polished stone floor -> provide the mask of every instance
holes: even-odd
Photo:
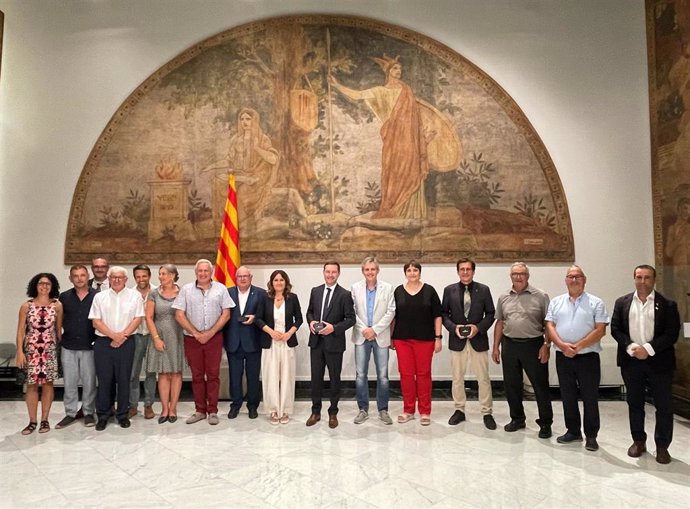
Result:
[[[454,407],[449,401],[434,402],[432,426],[420,427],[419,420],[387,426],[373,417],[360,426],[352,423],[357,407],[352,400],[341,403],[340,427],[330,430],[325,419],[313,428],[304,426],[310,403],[298,401],[295,418],[286,425],[271,425],[262,415],[255,421],[247,419],[246,409],[233,422],[223,416],[218,427],[203,421],[190,426],[181,421],[161,425],[138,415],[128,430],[111,423],[103,433],[77,423],[65,429],[22,437],[18,431],[28,423],[23,402],[6,400],[0,406],[0,507],[152,507],[397,508],[442,508],[487,507],[531,508],[635,508],[688,507],[690,489],[690,422],[677,417],[671,465],[658,465],[653,458],[654,446],[650,440],[650,453],[637,460],[625,455],[630,443],[625,402],[605,401],[601,403],[602,424],[599,452],[586,452],[581,444],[562,446],[536,437],[537,427],[532,421],[525,430],[509,434],[502,430],[508,415],[506,401],[496,402],[494,414],[500,428],[494,432],[484,429],[476,401],[468,403],[468,421],[452,428],[446,423]],[[555,403],[555,435],[563,431],[561,403]],[[63,416],[62,403],[56,401],[50,422],[54,426]],[[190,401],[179,405],[180,415],[188,415],[194,407]],[[390,403],[393,418],[401,411],[401,401]],[[536,404],[532,402],[526,404],[530,418],[536,417]]]

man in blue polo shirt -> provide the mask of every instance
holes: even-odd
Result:
[[[595,452],[599,447],[596,439],[600,426],[598,402],[598,392],[601,374],[599,353],[601,349],[600,341],[605,334],[609,318],[604,302],[599,298],[584,291],[587,279],[581,268],[575,264],[567,269],[565,280],[568,292],[551,300],[546,317],[546,329],[548,337],[557,350],[556,363],[567,431],[564,435],[557,437],[557,442],[563,444],[582,441],[581,427],[583,427],[586,439],[585,449]],[[578,403],[578,388],[583,401],[584,421],[582,424]]]

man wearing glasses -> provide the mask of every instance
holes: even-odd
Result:
[[[504,384],[511,420],[504,427],[505,432],[513,432],[526,427],[526,418],[523,403],[523,369],[532,385],[537,401],[539,419],[536,421],[540,428],[538,437],[546,440],[552,436],[553,411],[549,389],[549,377],[548,368],[550,345],[544,338],[544,321],[549,303],[549,296],[541,290],[529,284],[529,268],[524,262],[516,262],[510,267],[511,289],[497,298],[492,358],[495,363],[500,364],[502,359]]]
[[[108,260],[102,257],[97,257],[92,260],[91,269],[93,277],[88,280],[88,286],[99,292],[109,288],[108,271],[110,266]]]
[[[568,292],[555,298],[550,302],[546,317],[546,326],[547,336],[557,350],[556,364],[567,432],[563,435],[558,437],[557,442],[563,444],[582,441],[581,427],[583,427],[586,439],[585,448],[589,451],[596,451],[599,447],[596,439],[600,426],[598,402],[598,393],[601,374],[599,353],[601,349],[600,341],[605,334],[609,318],[604,302],[599,298],[584,291],[587,279],[581,268],[573,264],[567,271],[565,281]],[[582,399],[584,410],[584,421],[582,423],[578,403],[578,388]]]
[[[139,293],[135,289],[126,288],[127,272],[124,267],[114,266],[108,270],[109,289],[98,293],[94,298],[89,314],[96,331],[96,339],[94,343],[94,354],[98,384],[96,406],[98,416],[97,431],[103,431],[106,427],[113,403],[113,394],[117,392],[117,402],[116,417],[121,427],[127,428],[131,425],[128,417],[129,405],[130,381],[135,348],[135,343],[132,339],[144,316],[143,302]]]

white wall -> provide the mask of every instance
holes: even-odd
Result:
[[[516,100],[543,140],[559,172],[570,207],[578,263],[588,273],[588,290],[604,299],[611,311],[615,298],[631,289],[633,265],[653,261],[653,246],[644,0],[427,0],[341,0],[337,1],[223,0],[74,0],[68,1],[0,0],[0,8],[5,14],[5,32],[0,89],[0,341],[14,341],[17,313],[28,279],[39,270],[56,272],[64,287],[69,287],[63,253],[66,225],[74,187],[90,151],[104,126],[126,97],[155,70],[194,43],[239,24],[271,16],[300,13],[326,13],[360,15],[407,27],[448,45],[486,71]],[[554,295],[564,292],[565,264],[541,264],[532,266],[532,282]],[[294,266],[287,267],[305,307],[310,287],[321,282],[320,267]],[[490,285],[495,297],[509,286],[507,265],[481,265],[475,279]],[[453,266],[424,266],[423,277],[439,290],[457,279]],[[604,383],[619,383],[612,337],[605,338]],[[304,329],[300,332],[299,378],[308,379],[308,354]],[[438,379],[450,374],[448,354],[441,354],[433,364]],[[395,283],[402,281],[402,269],[397,266],[384,266],[382,278]],[[347,287],[360,276],[357,265],[343,268],[341,283]],[[255,268],[255,282],[262,284],[274,267]],[[351,348],[347,352],[344,374],[351,379],[354,372]],[[184,270],[183,281],[192,280],[191,270]],[[492,376],[500,378],[500,367],[492,367]]]

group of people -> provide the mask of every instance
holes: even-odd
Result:
[[[468,366],[477,377],[483,423],[490,431],[495,429],[488,357],[501,365],[511,420],[503,428],[510,433],[527,427],[523,401],[523,372],[534,389],[538,410],[539,439],[552,437],[553,414],[547,362],[554,347],[566,432],[557,438],[557,443],[585,442],[585,449],[596,452],[599,427],[600,342],[609,324],[618,346],[617,358],[626,388],[632,444],[627,455],[637,458],[646,452],[645,413],[646,386],[650,387],[656,411],[656,462],[669,464],[673,427],[671,387],[675,365],[674,345],[681,329],[677,304],[655,291],[656,270],[650,265],[638,265],[633,272],[635,291],[617,299],[611,320],[603,300],[585,291],[587,277],[580,266],[570,265],[565,276],[566,293],[553,298],[529,283],[529,266],[519,261],[510,266],[511,287],[494,302],[489,287],[474,280],[476,265],[472,259],[460,259],[456,265],[459,281],[446,286],[441,299],[433,287],[421,281],[422,266],[414,260],[404,265],[405,282],[396,288],[379,278],[380,267],[376,257],[366,257],[361,264],[363,279],[353,284],[350,292],[338,284],[340,264],[330,260],[323,265],[324,284],[312,288],[306,314],[309,337],[312,409],[305,425],[314,427],[321,419],[325,371],[329,376],[328,427],[337,428],[342,366],[348,328],[355,348],[357,414],[353,422],[360,425],[369,418],[369,385],[367,373],[372,355],[376,369],[376,406],[379,420],[390,426],[388,365],[391,349],[397,356],[404,407],[396,422],[408,423],[418,414],[421,426],[431,424],[432,358],[442,350],[442,327],[448,331],[452,371],[452,393],[455,409],[447,424],[455,426],[466,420],[465,374]],[[270,276],[266,290],[252,284],[251,270],[244,265],[236,271],[236,286],[229,288],[212,280],[212,263],[204,258],[195,263],[195,281],[178,288],[178,270],[173,264],[159,267],[160,287],[151,286],[149,266],[139,265],[132,270],[137,286],[127,289],[127,271],[99,257],[92,262],[93,279],[82,264],[70,268],[71,289],[60,294],[56,277],[42,272],[30,280],[27,292],[30,300],[21,305],[17,335],[17,366],[27,370],[27,405],[30,423],[21,433],[28,435],[36,429],[40,386],[42,410],[39,432],[50,431],[49,412],[53,397],[53,383],[58,377],[58,347],[64,374],[66,415],[56,427],[62,429],[83,416],[84,424],[103,431],[112,415],[125,429],[138,411],[141,368],[145,368],[144,417],[152,419],[156,377],[161,404],[159,423],[175,422],[185,359],[191,369],[195,411],[185,422],[217,424],[221,357],[224,348],[229,362],[231,403],[228,418],[236,419],[245,399],[243,379],[246,375],[246,402],[249,418],[257,418],[260,401],[271,424],[286,424],[294,412],[297,335],[303,321],[300,303],[286,271],[276,270]],[[83,385],[82,408],[78,408],[78,384]],[[491,352],[487,332],[494,326]],[[583,420],[577,397],[583,400]]]

